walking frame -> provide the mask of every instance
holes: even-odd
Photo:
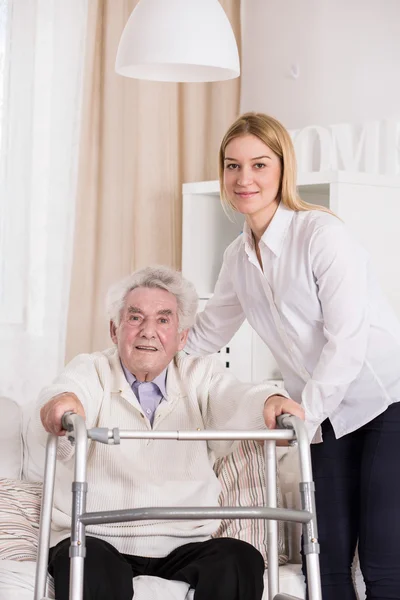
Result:
[[[83,600],[84,559],[86,554],[85,529],[87,525],[157,519],[171,519],[175,520],[241,518],[267,519],[268,577],[268,599],[273,600],[301,600],[287,594],[279,593],[278,552],[278,520],[302,523],[303,541],[303,551],[306,557],[309,600],[322,600],[319,564],[319,551],[313,482],[309,443],[303,422],[297,417],[286,415],[278,418],[278,429],[253,431],[206,430],[202,431],[141,431],[100,428],[86,429],[83,418],[76,414],[66,413],[63,417],[63,426],[67,430],[69,439],[75,446],[75,468],[72,486],[72,509],[70,558],[71,562],[69,600]],[[201,440],[264,440],[268,507],[194,507],[138,508],[100,512],[86,512],[86,497],[87,493],[86,466],[88,439],[97,442],[114,445],[125,439],[182,440],[186,441]],[[49,434],[46,449],[45,469],[36,572],[34,600],[46,600],[47,571],[56,465],[58,437]],[[277,508],[276,459],[276,441],[288,440],[290,445],[299,444],[301,510]]]

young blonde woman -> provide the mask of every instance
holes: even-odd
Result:
[[[316,492],[322,582],[324,600],[356,600],[351,575],[351,565],[358,542],[360,564],[366,584],[368,600],[400,599],[400,324],[381,292],[372,272],[368,254],[352,237],[340,219],[322,207],[307,204],[297,195],[295,154],[289,134],[278,121],[263,114],[248,113],[240,117],[229,129],[222,142],[219,159],[221,194],[223,204],[245,216],[244,232],[227,248],[214,293],[189,336],[187,351],[199,354],[215,352],[228,342],[246,318],[272,352],[281,370],[286,388],[304,410],[311,446]]]

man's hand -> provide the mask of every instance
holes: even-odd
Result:
[[[305,414],[303,409],[298,403],[287,397],[277,395],[273,395],[266,400],[263,414],[266,425],[268,429],[275,429],[277,424],[275,419],[282,414],[290,414],[298,417],[303,420],[305,419]],[[277,445],[288,445],[287,441],[277,442]]]
[[[44,429],[48,432],[62,437],[66,433],[62,426],[62,418],[65,413],[69,411],[81,415],[85,420],[86,416],[83,406],[75,394],[67,392],[54,397],[41,408],[40,416]]]

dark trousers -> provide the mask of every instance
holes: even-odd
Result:
[[[351,568],[357,544],[361,568],[367,591],[367,600],[400,600],[400,403],[394,403],[383,413],[366,425],[340,439],[336,439],[329,419],[322,424],[323,443],[311,445],[313,473],[316,489],[316,503],[319,537],[321,551],[320,558],[323,600],[356,600],[351,574]],[[305,568],[303,556],[303,573]]]
[[[260,553],[251,545],[245,542],[227,538],[215,539],[181,546],[164,558],[147,558],[120,554],[111,544],[88,535],[86,539],[87,550],[84,575],[84,600],[132,600],[133,594],[132,577],[139,575],[152,575],[169,580],[177,580],[187,582],[195,591],[195,600],[261,600],[263,592],[264,561]],[[69,557],[69,548],[70,540],[66,539],[50,550],[49,571],[54,578],[56,600],[68,600],[70,562]]]

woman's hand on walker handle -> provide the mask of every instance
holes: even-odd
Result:
[[[54,397],[44,405],[42,407],[40,411],[40,416],[44,429],[49,433],[59,436],[63,436],[67,432],[63,429],[62,422],[62,418],[65,413],[70,411],[81,416],[85,419],[86,417],[83,405],[82,405],[77,396],[73,393],[65,392]]]
[[[268,429],[275,429],[277,424],[275,419],[282,414],[290,414],[298,417],[304,421],[305,415],[303,408],[298,403],[291,399],[280,395],[273,395],[267,399],[264,405],[264,412],[263,412],[265,423]],[[288,441],[277,441],[277,445],[283,446],[288,446]]]

